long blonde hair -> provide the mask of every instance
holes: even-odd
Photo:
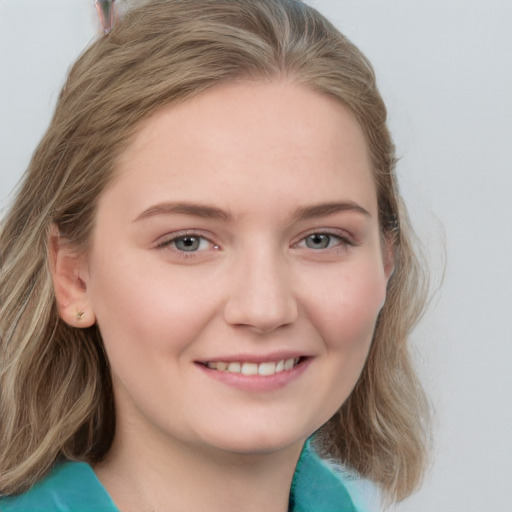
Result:
[[[364,55],[315,10],[297,0],[151,0],[128,12],[111,34],[94,42],[75,64],[62,91],[53,119],[34,155],[15,202],[6,217],[0,240],[1,261],[0,434],[0,489],[3,494],[19,493],[44,476],[60,457],[96,463],[109,451],[116,425],[109,368],[98,327],[77,330],[66,325],[58,316],[48,265],[48,238],[53,225],[63,238],[80,250],[86,250],[94,227],[95,207],[102,192],[115,175],[116,163],[143,120],[165,105],[185,100],[209,88],[242,78],[269,79],[285,75],[313,90],[336,98],[353,112],[365,132],[372,157],[382,234],[395,244],[395,270],[389,282],[387,301],[379,316],[368,360],[353,393],[335,416],[316,434],[317,449],[378,483],[393,502],[409,495],[421,481],[427,456],[428,414],[424,395],[411,364],[407,339],[422,310],[424,285],[422,269],[413,251],[407,215],[396,184],[394,147],[386,123],[386,109],[378,91],[372,67]]]

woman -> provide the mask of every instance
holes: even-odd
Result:
[[[34,156],[24,183],[4,225],[1,242],[2,260],[1,474],[2,510],[234,510],[297,511],[360,510],[344,478],[319,458],[318,453],[379,484],[390,502],[402,499],[418,486],[425,466],[427,419],[424,396],[408,358],[407,336],[420,314],[422,281],[394,176],[394,150],[371,66],[362,54],[317,12],[297,0],[153,0],[128,13],[110,34],[95,42],[75,64],[62,91],[52,123]]]

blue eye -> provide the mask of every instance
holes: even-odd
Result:
[[[174,246],[180,251],[191,252],[197,251],[201,246],[201,241],[205,241],[201,237],[193,236],[183,236],[175,239],[173,241]]]
[[[308,248],[313,249],[324,249],[330,246],[332,236],[327,234],[315,233],[305,238],[305,243]]]
[[[332,234],[324,233],[313,233],[304,238],[301,244],[305,244],[307,248],[316,250],[327,249],[336,246],[340,245],[345,241],[340,237]]]
[[[203,236],[192,234],[184,234],[166,239],[157,245],[157,248],[165,248],[167,247],[178,252],[187,253],[191,253],[204,251],[210,248],[219,248]]]

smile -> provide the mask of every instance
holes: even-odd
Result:
[[[211,369],[224,372],[236,374],[269,376],[287,371],[292,369],[299,363],[301,358],[290,358],[273,362],[271,361],[259,363],[249,362],[226,362],[222,361],[206,362],[205,366]]]

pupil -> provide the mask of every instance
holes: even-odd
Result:
[[[330,238],[328,235],[322,234],[316,234],[312,235],[308,238],[309,244],[306,244],[311,248],[316,248],[314,249],[323,248],[327,248],[329,244]]]
[[[199,245],[199,239],[196,237],[182,237],[176,241],[176,246],[180,249],[186,251],[193,251],[198,249]]]

